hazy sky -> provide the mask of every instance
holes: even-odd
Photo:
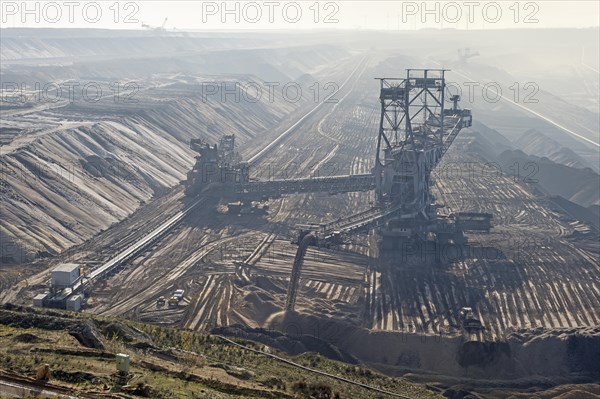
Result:
[[[282,29],[376,29],[385,30],[435,28],[484,29],[574,27],[600,26],[600,1],[454,1],[315,1],[311,0],[295,1],[139,1],[12,1],[0,0],[2,27],[61,27],[125,29],[143,29],[142,23],[152,27],[161,26],[166,17],[166,30],[193,30]]]

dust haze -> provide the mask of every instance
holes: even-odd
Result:
[[[5,27],[1,29],[2,93],[0,124],[1,204],[0,324],[13,326],[9,314],[72,310],[88,315],[252,341],[259,347],[293,360],[310,352],[332,360],[368,367],[392,379],[422,386],[422,392],[372,384],[390,392],[341,391],[341,397],[440,397],[455,398],[599,398],[600,304],[599,32],[597,27],[476,29],[426,28],[412,30],[338,29],[187,31],[158,22],[129,29]],[[269,387],[248,397],[310,397],[289,387]],[[65,392],[84,392],[69,382],[57,381]],[[0,393],[8,378],[0,361]],[[26,376],[29,371],[10,366],[10,372]],[[261,386],[258,378],[237,383]],[[109,372],[96,368],[88,372],[100,376]],[[76,273],[63,283],[61,273]]]

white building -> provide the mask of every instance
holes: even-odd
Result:
[[[80,274],[80,267],[78,264],[70,263],[64,263],[66,264],[61,264],[52,270],[51,275],[51,283],[53,287],[58,288],[64,288],[72,286],[77,279],[79,278]]]

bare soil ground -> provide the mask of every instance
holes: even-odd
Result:
[[[435,372],[458,378],[511,378],[540,374],[575,379],[598,371],[592,366],[579,370],[569,362],[575,352],[582,363],[597,351],[600,295],[598,231],[551,205],[550,201],[522,176],[488,171],[483,153],[473,149],[474,137],[463,131],[434,175],[433,193],[446,214],[459,211],[490,212],[494,217],[494,229],[489,233],[467,233],[473,254],[469,259],[450,258],[441,265],[432,265],[429,253],[407,260],[400,254],[379,254],[375,236],[357,235],[338,248],[310,248],[304,266],[297,306],[298,314],[283,316],[282,311],[296,246],[290,243],[293,227],[299,223],[329,221],[368,208],[374,199],[372,194],[322,195],[301,195],[270,201],[268,214],[231,215],[218,212],[225,204],[213,204],[198,210],[152,248],[108,278],[94,285],[86,312],[202,331],[237,323],[251,327],[267,327],[299,334],[314,334],[391,373],[401,374],[411,370]],[[300,130],[274,149],[259,163],[256,178],[276,178],[369,172],[373,164],[378,115],[377,90],[371,78],[382,75],[380,54],[373,53],[336,97],[340,100],[324,107],[305,121]],[[152,225],[183,206],[182,190],[177,188],[99,236],[88,248],[116,248],[127,245]],[[472,356],[459,325],[458,312],[462,306],[471,306],[487,328],[481,339],[490,346],[474,349],[474,354],[489,353],[489,358]],[[244,147],[245,158],[254,154],[303,111],[298,109],[285,123]],[[357,54],[326,73],[336,81],[343,81],[364,58]],[[28,301],[48,276],[39,274],[24,296],[16,289],[2,299]],[[185,288],[185,298],[177,307],[159,306],[155,299]],[[574,347],[591,336],[587,354]],[[74,259],[88,261],[95,257],[78,255]]]

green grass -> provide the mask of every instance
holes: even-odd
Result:
[[[272,358],[235,346],[209,334],[68,312],[0,308],[0,368],[31,377],[40,365],[49,364],[54,376],[50,382],[81,392],[107,392],[106,388],[112,386],[112,374],[116,371],[112,354],[123,352],[130,355],[132,362],[131,372],[134,377],[130,384],[135,387],[148,387],[151,398],[208,398],[212,399],[239,398],[309,398],[309,391],[321,393],[320,399],[334,398],[359,399],[392,397],[300,369]],[[417,399],[442,398],[424,387],[386,376],[364,367],[337,362],[313,353],[290,357],[271,349],[272,353],[308,367]],[[108,325],[132,329],[139,337],[127,340],[115,334],[101,335],[105,349],[93,351],[83,347],[65,329],[56,329],[56,321],[79,323],[91,319],[99,332]],[[17,326],[29,317],[45,316],[51,328],[22,328]],[[265,347],[261,344],[244,340],[235,341],[259,351]],[[34,342],[21,342],[15,338],[25,333],[38,337]],[[140,336],[149,342],[152,347],[140,346]],[[223,369],[236,369],[228,375]],[[71,348],[66,353],[60,348]],[[170,354],[174,358],[164,357]]]

